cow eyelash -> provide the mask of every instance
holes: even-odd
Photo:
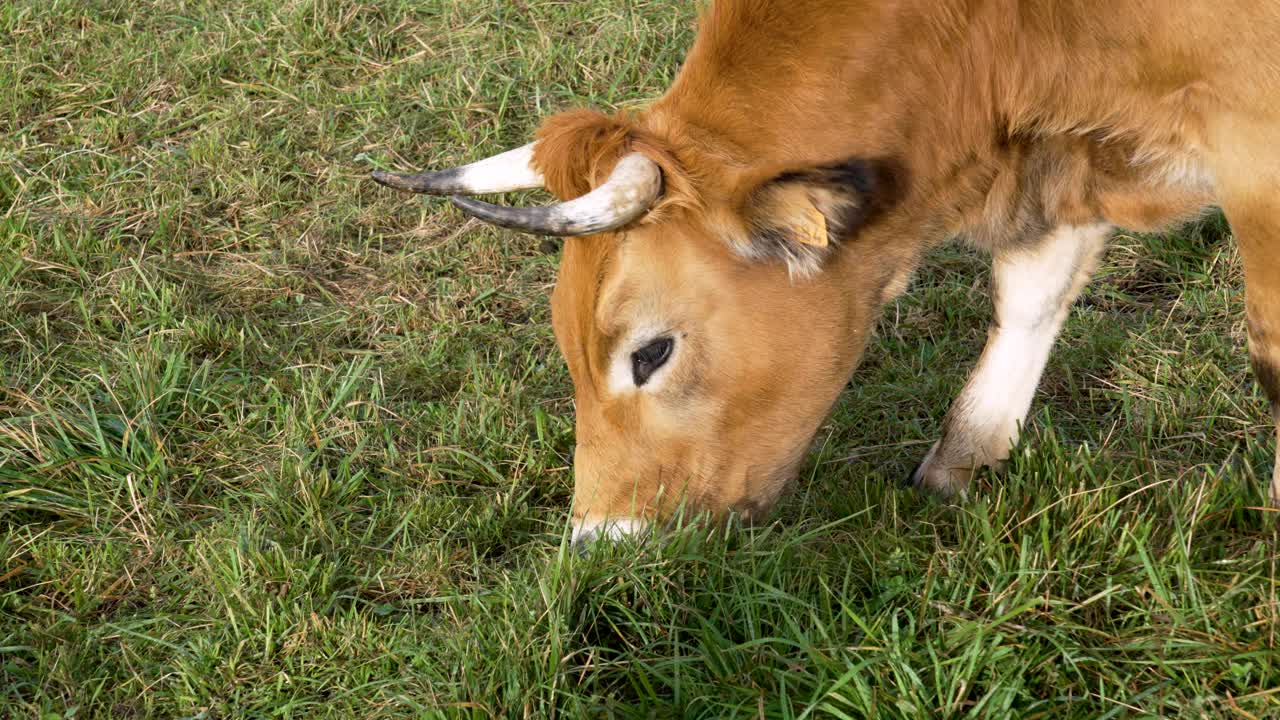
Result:
[[[674,339],[668,336],[655,339],[631,354],[632,376],[637,387],[644,386],[655,372],[669,361],[674,347]]]

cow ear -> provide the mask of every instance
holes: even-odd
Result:
[[[780,174],[760,184],[749,194],[744,211],[747,235],[746,254],[760,258],[772,257],[784,260],[794,276],[807,277],[816,274],[833,251],[851,238],[877,213],[892,201],[894,179],[887,164],[852,158],[843,162]]]

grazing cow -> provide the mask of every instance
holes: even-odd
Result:
[[[812,438],[860,359],[882,305],[902,292],[925,251],[956,235],[991,253],[994,317],[985,351],[945,419],[941,437],[911,476],[915,485],[947,496],[963,492],[976,469],[1007,460],[1062,322],[1116,227],[1152,231],[1185,221],[1216,204],[1223,208],[1239,242],[1247,285],[1246,304],[1252,365],[1276,415],[1280,408],[1280,2],[1261,0],[720,0],[704,13],[695,44],[670,91],[643,111],[612,117],[580,110],[548,118],[531,145],[462,168],[416,175],[374,174],[384,185],[419,192],[470,195],[542,186],[564,202],[542,208],[508,208],[457,196],[452,201],[466,214],[521,231],[568,236],[552,303],[554,331],[575,385],[577,428],[573,512],[575,540],[626,532],[669,514],[677,505],[753,519],[768,511],[794,476]],[[1279,474],[1269,490],[1280,498]]]

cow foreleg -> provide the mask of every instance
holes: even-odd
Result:
[[[1245,271],[1246,295],[1246,309],[1250,357],[1255,377],[1269,403],[1273,420],[1277,425],[1278,448],[1280,448],[1280,226],[1268,233],[1245,221],[1238,212],[1228,217],[1238,241]],[[1280,460],[1273,464],[1269,493],[1269,500],[1273,506],[1280,506]],[[1266,218],[1269,224],[1277,222],[1271,218],[1280,218],[1280,207],[1276,208],[1276,213]]]
[[[1239,118],[1222,118],[1216,125],[1212,144],[1221,150],[1210,158],[1215,167],[1220,203],[1225,212],[1238,245],[1244,271],[1249,350],[1255,377],[1269,403],[1280,443],[1280,157],[1276,153],[1280,137],[1280,126],[1273,120],[1263,122]],[[1280,506],[1280,461],[1272,467],[1269,497],[1272,506]]]
[[[993,258],[992,285],[994,316],[985,348],[972,375],[945,417],[942,434],[912,476],[913,485],[948,497],[964,492],[975,472],[985,466],[998,466],[1007,459],[1019,433],[1055,339],[1070,308],[1094,270],[1112,228],[1105,225],[1059,226],[1036,242],[1000,250]]]

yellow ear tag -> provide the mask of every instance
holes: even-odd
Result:
[[[807,187],[794,184],[778,190],[776,213],[787,219],[792,233],[792,239],[804,245],[811,245],[815,247],[827,247],[827,218],[815,205]]]
[[[792,232],[792,239],[799,243],[822,248],[828,245],[828,234],[826,218],[816,207],[807,188],[799,185],[792,185],[776,190],[774,211]]]
[[[829,240],[826,218],[819,210],[806,200],[801,208],[801,222],[800,227],[796,228],[796,240],[800,243],[817,247],[827,247]]]

